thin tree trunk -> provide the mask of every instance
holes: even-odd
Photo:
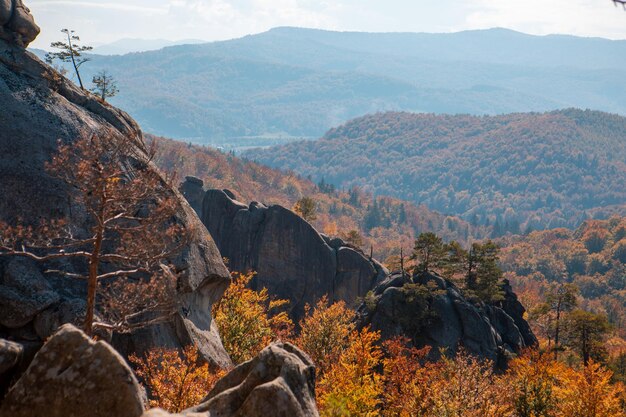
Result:
[[[89,261],[89,270],[87,294],[87,300],[86,313],[84,327],[85,332],[88,336],[92,336],[97,286],[98,268],[100,260],[100,253],[102,248],[102,244],[104,232],[104,223],[103,219],[104,215],[104,207],[106,199],[106,191],[103,189],[101,197],[98,222],[93,250],[92,254]]]
[[[558,360],[559,340],[560,323],[561,305],[561,301],[559,300],[557,304],[556,326],[555,329],[555,339],[554,354],[555,360]]]
[[[84,90],[84,88],[76,62],[74,56],[74,52],[70,34],[69,35],[69,31],[67,35],[68,37],[68,42],[70,51],[70,55],[72,62],[74,68],[78,79],[79,83],[81,89]]]

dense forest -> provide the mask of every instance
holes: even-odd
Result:
[[[498,241],[503,247],[501,254],[501,264],[506,276],[521,296],[526,307],[531,311],[538,312],[537,307],[541,304],[552,287],[563,285],[573,285],[578,293],[579,306],[587,310],[607,316],[617,336],[626,339],[626,217],[613,217],[608,220],[589,220],[575,230],[559,229],[533,232],[527,236],[512,236]],[[615,337],[608,345],[611,354],[626,350],[626,342]],[[539,335],[545,334],[540,326],[542,317],[538,315],[535,319],[535,329]]]
[[[263,150],[248,151],[247,156],[274,167],[290,170],[346,188],[357,186],[376,195],[388,195],[405,199],[443,213],[460,216],[472,224],[490,225],[495,237],[509,233],[515,234],[543,228],[576,227],[587,218],[606,218],[613,214],[626,214],[626,163],[625,118],[600,112],[569,109],[541,114],[537,113],[482,117],[400,113],[388,113],[365,116],[331,130],[319,141],[303,141]]]
[[[331,236],[341,236],[367,251],[373,248],[375,257],[384,260],[392,255],[398,255],[401,246],[408,250],[419,233],[427,231],[436,232],[448,241],[452,239],[467,243],[473,239],[484,237],[490,230],[484,227],[475,227],[457,217],[444,215],[430,210],[423,205],[419,206],[390,197],[375,197],[355,187],[345,190],[337,189],[323,179],[315,183],[292,172],[284,172],[208,147],[188,144],[168,139],[150,136],[150,140],[154,141],[158,150],[155,161],[165,171],[174,172],[181,178],[190,175],[203,179],[206,188],[231,189],[241,202],[261,201],[265,204],[278,204],[291,209],[302,199],[312,199],[314,213],[308,219],[317,229]]]

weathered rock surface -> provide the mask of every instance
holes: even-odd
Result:
[[[20,344],[3,339],[0,339],[0,403],[13,380],[19,368],[18,364],[21,362],[24,356],[24,346]]]
[[[36,25],[33,17],[30,13],[30,10],[24,5],[22,0],[0,0],[0,39],[10,42],[22,47],[25,47],[36,38],[41,29]]]
[[[379,330],[383,339],[388,339],[400,335],[408,337],[416,347],[432,346],[431,355],[433,359],[439,355],[439,348],[445,348],[454,354],[460,346],[473,354],[492,360],[498,367],[505,367],[508,354],[519,353],[526,347],[534,345],[538,342],[523,317],[524,310],[511,290],[505,286],[505,299],[502,304],[509,307],[508,311],[500,306],[484,305],[477,306],[465,299],[459,290],[449,281],[431,273],[424,273],[413,277],[393,275],[375,289],[373,299],[367,300],[359,309],[359,322],[361,326],[370,324],[373,330]]]
[[[264,417],[268,416],[279,417],[317,417],[318,413],[315,402],[315,373],[312,361],[302,352],[289,343],[275,343],[262,350],[257,357],[240,365],[218,382],[201,404],[185,411],[180,414],[190,417]],[[146,412],[143,417],[157,417],[171,415],[159,409]]]
[[[255,270],[257,274],[252,284],[258,288],[266,287],[271,294],[290,301],[291,316],[297,319],[301,317],[306,304],[312,304],[326,294],[331,301],[343,300],[350,306],[356,306],[357,299],[363,296],[387,275],[387,271],[378,262],[369,259],[360,252],[347,246],[339,239],[328,241],[303,219],[288,209],[277,205],[267,207],[261,203],[253,202],[248,206],[235,200],[231,192],[219,190],[209,190],[204,194],[200,218],[215,240],[222,255],[228,259],[230,270],[240,271]],[[192,204],[198,205],[198,183],[187,180],[182,186],[188,196],[195,196]]]
[[[23,353],[23,346],[17,343],[2,339],[0,339],[0,377],[15,366],[18,362]]]
[[[37,354],[25,373],[9,391],[0,408],[0,416],[21,417],[44,416],[51,417],[137,417],[143,413],[143,392],[131,370],[120,355],[105,342],[94,342],[72,325],[64,325],[49,339]]]
[[[66,218],[79,233],[86,230],[85,211],[70,200],[67,185],[47,174],[45,164],[58,149],[58,143],[72,143],[84,132],[108,132],[134,140],[134,158],[143,158],[146,149],[138,126],[126,113],[101,101],[52,71],[50,67],[12,41],[7,42],[0,37],[0,143],[0,220],[11,223],[19,219],[27,223],[35,223],[39,218]],[[178,200],[177,222],[195,231],[191,242],[173,262],[177,269],[183,274],[179,282],[179,314],[170,322],[127,336],[113,335],[114,344],[124,353],[142,350],[156,345],[178,347],[192,342],[197,344],[205,358],[214,364],[227,365],[231,362],[222,346],[210,315],[210,308],[227,287],[230,279],[217,247],[191,207],[177,190],[172,189]],[[22,327],[31,329],[36,321],[35,331],[42,338],[54,331],[57,323],[76,322],[82,313],[77,304],[86,297],[84,282],[47,275],[48,287],[42,280],[41,274],[33,271],[34,266],[23,266],[29,270],[17,278],[12,273],[12,261],[0,258],[0,305],[0,337],[16,337]],[[6,10],[7,0],[0,0],[0,10]],[[46,270],[46,265],[37,265],[40,271]]]
[[[38,313],[60,300],[60,296],[55,292],[47,279],[43,276],[34,262],[24,259],[15,258],[8,261],[4,269],[4,273],[0,278],[0,325],[10,328],[22,327],[32,321]]]

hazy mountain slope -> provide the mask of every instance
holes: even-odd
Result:
[[[518,226],[546,227],[575,226],[588,216],[605,216],[612,212],[626,213],[626,124],[626,118],[599,112],[571,110],[548,113],[515,114],[490,117],[421,115],[406,113],[386,113],[362,117],[330,131],[321,140],[298,142],[265,150],[250,151],[248,155],[271,166],[294,170],[302,175],[311,175],[314,180],[324,177],[328,181],[341,187],[360,186],[376,193],[400,197],[444,213],[459,215],[475,222],[497,222],[503,230],[517,231]]]
[[[232,143],[234,138],[267,136],[317,137],[331,127],[368,112],[391,110],[445,113],[492,114],[527,111],[540,111],[568,107],[590,108],[626,114],[626,85],[617,76],[626,63],[626,42],[559,36],[537,37],[500,29],[443,34],[388,34],[346,33],[290,28],[279,28],[260,34],[223,42],[169,47],[162,50],[118,56],[94,56],[93,61],[83,66],[84,79],[89,79],[99,69],[108,69],[119,81],[121,93],[110,101],[130,112],[146,130],[159,134],[214,143]]]
[[[175,41],[163,39],[145,39],[125,38],[113,42],[96,46],[93,50],[93,54],[104,55],[119,55],[138,52],[157,50],[170,46],[205,43],[205,41],[194,39],[188,39]]]

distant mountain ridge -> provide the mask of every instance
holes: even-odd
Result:
[[[90,79],[97,70],[106,69],[119,80],[120,92],[111,102],[129,111],[147,132],[216,145],[258,146],[271,143],[276,138],[318,138],[330,128],[358,116],[379,111],[399,110],[417,112],[487,114],[550,110],[569,107],[589,108],[626,114],[626,85],[619,82],[619,75],[626,64],[626,42],[568,36],[533,36],[502,29],[441,34],[367,33],[325,31],[294,28],[279,28],[233,40],[202,44],[174,46],[155,51],[118,56],[94,56],[92,62],[83,66],[84,79]]]
[[[124,38],[113,42],[95,46],[92,52],[99,55],[121,55],[129,53],[142,52],[157,50],[172,46],[180,45],[205,43],[206,41],[195,39],[188,39],[175,41],[163,39],[146,39]]]
[[[249,151],[246,156],[269,166],[293,171],[316,180],[322,178],[338,187],[359,186],[378,195],[388,195],[402,198],[440,212],[460,216],[474,224],[492,224],[496,236],[506,232],[518,233],[529,228],[577,227],[586,218],[606,218],[612,214],[626,215],[626,118],[601,112],[570,109],[545,113],[522,113],[497,116],[443,115],[402,113],[393,112],[370,115],[356,119],[329,131],[321,140],[296,142],[279,147]]]

